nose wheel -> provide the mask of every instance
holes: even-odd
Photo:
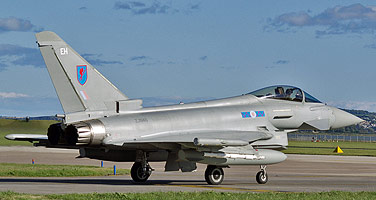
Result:
[[[263,184],[267,183],[268,179],[268,176],[266,170],[266,166],[264,165],[260,165],[260,170],[256,175],[256,180],[259,184]]]
[[[221,184],[224,178],[224,172],[222,168],[220,167],[215,166],[211,165],[208,165],[206,170],[205,173],[205,178],[206,182],[210,185],[217,185]]]

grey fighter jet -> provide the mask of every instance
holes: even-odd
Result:
[[[201,102],[155,107],[143,107],[141,99],[130,99],[119,90],[57,35],[52,32],[45,31],[36,34],[37,42],[65,114],[56,116],[62,118],[62,122],[50,126],[46,135],[11,134],[5,137],[11,140],[17,140],[36,141],[35,145],[41,145],[58,148],[78,148],[81,157],[103,160],[125,162],[134,162],[131,171],[131,177],[136,182],[146,182],[153,170],[149,163],[155,161],[165,161],[165,171],[174,171],[191,172],[197,169],[196,163],[208,164],[204,176],[207,184],[220,184],[224,178],[224,173],[223,169],[232,165],[260,165],[260,170],[256,176],[257,183],[264,184],[268,181],[266,165],[282,162],[286,159],[286,155],[279,151],[286,148],[288,144],[287,133],[298,130],[326,130],[348,126],[362,122],[360,118],[339,109],[328,106],[302,90],[296,87],[284,85],[268,87],[245,94],[233,97]]]

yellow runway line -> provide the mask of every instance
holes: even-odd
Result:
[[[224,190],[242,191],[255,192],[274,192],[276,191],[268,190],[251,189],[239,188],[228,187],[214,186],[207,186],[189,185],[173,185],[163,184],[159,184],[157,185],[164,186],[168,186],[185,187],[195,188],[206,189]]]

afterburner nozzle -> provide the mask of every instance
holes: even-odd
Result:
[[[331,107],[333,114],[335,118],[334,122],[330,125],[332,129],[345,127],[348,126],[357,124],[363,121],[365,121],[356,116],[345,111],[341,110],[337,108]]]

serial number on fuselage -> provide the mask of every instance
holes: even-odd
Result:
[[[135,121],[135,123],[147,123],[148,121],[148,119],[146,118],[142,118],[138,119],[134,119]]]

